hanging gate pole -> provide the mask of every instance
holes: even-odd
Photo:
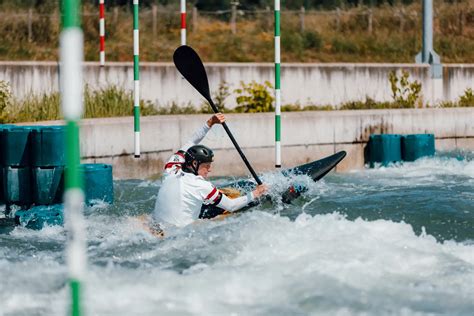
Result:
[[[66,121],[66,166],[64,203],[65,225],[68,235],[66,249],[67,254],[66,259],[68,267],[69,281],[71,292],[71,315],[76,316],[82,315],[82,301],[83,283],[86,266],[86,247],[83,211],[84,198],[82,174],[80,170],[79,123],[83,113],[83,89],[82,72],[83,50],[83,35],[80,25],[79,11],[80,5],[80,0],[63,0],[63,6],[64,12],[62,20],[63,29],[60,36],[61,84],[61,100],[64,117]]]
[[[281,60],[280,55],[280,0],[275,0],[274,8],[275,26],[274,24],[275,29],[274,32],[275,36],[274,40],[275,50],[275,168],[281,168],[281,102],[280,79],[280,64]]]
[[[133,0],[133,39],[134,59],[133,57],[134,65],[134,125],[134,157],[139,159],[140,155],[140,92],[139,69],[139,0]]]

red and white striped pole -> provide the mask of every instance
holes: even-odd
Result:
[[[181,0],[181,41],[181,45],[186,45],[186,0]]]
[[[99,0],[99,16],[100,36],[100,66],[105,66],[105,8],[104,1],[106,0]]]

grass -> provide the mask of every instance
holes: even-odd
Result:
[[[5,90],[0,89],[0,123],[12,123],[57,120],[62,119],[60,108],[60,95],[56,93],[39,95],[31,95],[21,101],[13,100],[10,96],[1,93]],[[85,118],[131,116],[133,111],[133,96],[131,92],[113,86],[105,89],[93,91],[86,87],[84,96],[85,112]],[[377,109],[383,109],[406,108],[406,105],[395,102],[377,102],[369,98],[363,101],[356,101],[344,103],[337,107],[316,105],[287,104],[282,106],[282,112],[307,111],[315,111]],[[150,101],[142,101],[140,107],[142,116],[155,115],[196,114],[211,113],[210,107],[206,105],[195,106],[191,104],[181,108],[175,103],[155,108]],[[456,102],[442,102],[437,107],[474,107],[474,97],[472,91],[468,89],[462,97]],[[225,108],[225,113],[242,113],[238,110]]]
[[[308,11],[305,17],[305,29],[301,30],[298,12],[282,11],[282,62],[414,62],[414,56],[421,50],[421,2],[406,6],[382,6],[373,9],[373,30],[369,33],[367,8],[362,7],[343,10],[338,23],[335,11]],[[193,46],[205,61],[240,62],[273,62],[273,12],[246,13],[237,17],[237,34],[233,35],[228,21],[219,16],[201,13],[195,26],[192,22],[191,10],[189,6],[188,33],[188,43]],[[2,40],[0,60],[57,60],[59,28],[57,11],[36,12],[32,21],[32,40],[28,41],[27,9],[0,6],[0,36]],[[474,61],[474,10],[469,1],[452,4],[438,1],[435,6],[434,35],[434,47],[445,63]],[[175,2],[174,7],[159,8],[154,32],[151,10],[142,7],[140,21],[140,60],[145,61],[170,61],[174,49],[180,44],[179,27],[179,11]],[[130,11],[120,9],[116,14],[112,11],[106,11],[106,57],[108,61],[132,61],[132,16]],[[82,18],[85,41],[85,60],[98,61],[98,11],[96,7],[84,5]],[[405,12],[402,25],[399,13],[402,8]]]
[[[60,97],[59,93],[51,93],[53,94],[30,95],[21,100],[13,100],[8,102],[7,106],[1,107],[3,111],[0,113],[0,117],[4,123],[33,122],[37,121],[58,120],[62,119],[60,107]],[[95,118],[108,117],[129,116],[133,115],[133,94],[115,86],[104,89],[93,91],[87,87],[84,92],[84,101],[85,111],[84,118]],[[155,109],[150,102],[142,101],[140,105],[141,114],[145,116],[161,114],[159,110]]]

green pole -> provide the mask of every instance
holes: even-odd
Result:
[[[274,42],[275,48],[275,168],[281,168],[281,103],[280,80],[280,64],[281,60],[280,55],[280,0],[275,0],[274,6],[275,28],[274,32],[275,36]]]
[[[134,157],[139,159],[140,155],[140,95],[139,90],[140,86],[139,79],[139,0],[133,0],[133,33],[134,55],[134,134],[135,138],[134,145]]]
[[[71,315],[76,316],[82,315],[82,283],[84,279],[86,260],[85,235],[83,213],[84,195],[82,187],[82,176],[80,169],[79,122],[83,113],[83,105],[82,101],[83,95],[82,67],[83,55],[83,35],[80,25],[80,0],[63,0],[63,13],[62,22],[63,26],[60,38],[60,45],[61,75],[60,80],[62,109],[66,123],[66,169],[64,203],[65,207],[65,226],[68,233],[67,246],[67,261],[69,273],[69,282],[71,293]]]

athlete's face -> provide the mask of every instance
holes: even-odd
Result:
[[[204,178],[206,178],[211,171],[211,164],[213,164],[209,162],[207,163],[202,163],[199,165],[198,174]]]

